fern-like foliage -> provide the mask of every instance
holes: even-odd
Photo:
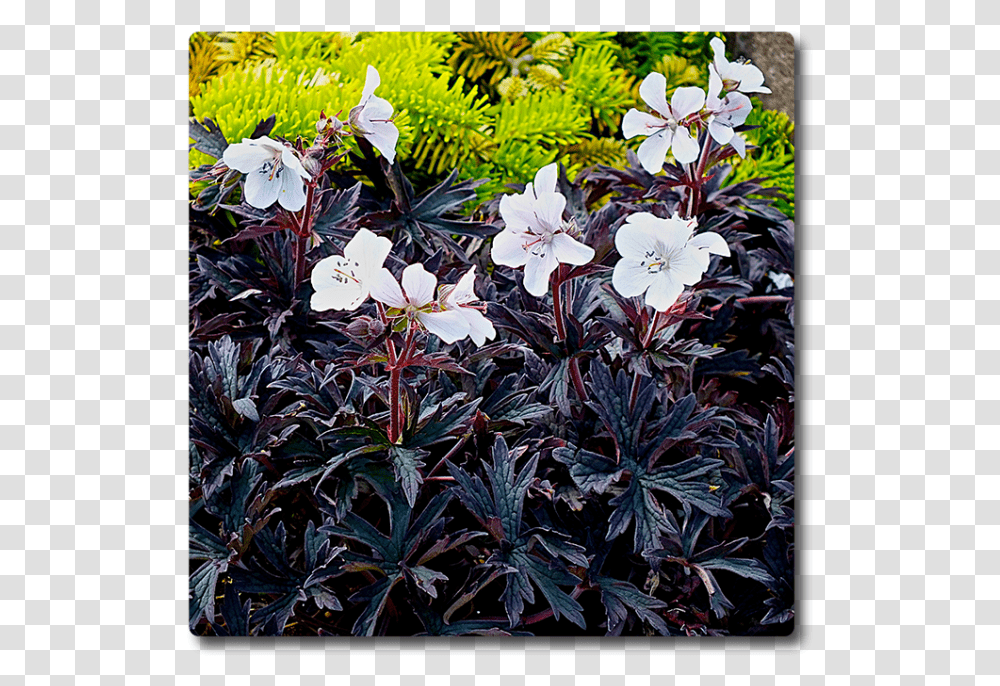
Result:
[[[194,98],[201,93],[202,85],[218,73],[220,65],[219,56],[220,50],[212,35],[205,32],[196,32],[191,35],[189,43],[189,98]]]
[[[484,86],[495,87],[509,73],[512,65],[517,58],[530,47],[530,42],[522,32],[463,32],[457,34],[457,39],[448,63],[455,73],[473,82],[481,82]]]
[[[637,102],[633,94],[634,78],[616,66],[617,57],[613,49],[605,45],[593,48],[581,50],[572,63],[567,80],[568,89],[578,101],[588,110],[600,131],[605,132],[617,129],[625,112]]]

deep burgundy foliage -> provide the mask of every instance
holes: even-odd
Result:
[[[205,188],[192,204],[190,227],[190,402],[191,630],[198,635],[574,635],[784,635],[793,624],[794,366],[792,289],[779,289],[771,274],[793,274],[793,227],[755,180],[722,187],[728,166],[721,160],[693,200],[700,228],[722,234],[733,254],[714,258],[703,280],[658,318],[639,298],[621,298],[611,286],[615,232],[634,211],[668,217],[692,200],[683,169],[666,164],[664,175],[650,176],[633,158],[629,169],[594,168],[558,182],[571,216],[597,254],[590,265],[559,268],[567,310],[564,340],[557,337],[550,296],[538,299],[524,291],[521,271],[493,265],[489,258],[490,239],[503,227],[496,198],[470,212],[477,184],[449,178],[435,188],[413,188],[398,163],[390,167],[363,142],[347,173],[322,156],[323,175],[313,198],[313,226],[303,229],[279,206],[259,211],[239,201],[240,176],[217,166],[191,173]],[[383,326],[370,299],[356,311],[311,311],[309,271],[320,258],[336,254],[361,226],[394,241],[386,266],[397,276],[404,263],[419,261],[443,283],[455,283],[471,264],[478,266],[476,289],[499,336],[482,347],[419,334],[420,358],[401,372],[402,425],[399,441],[390,441],[387,341],[402,335]],[[208,121],[191,127],[196,148],[219,157],[228,143]],[[271,120],[262,122],[254,136],[270,132]]]

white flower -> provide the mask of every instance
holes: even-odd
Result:
[[[430,332],[436,335],[446,343],[453,343],[469,335],[470,327],[466,318],[461,312],[454,310],[441,311],[438,303],[434,303],[434,293],[437,282],[436,277],[425,270],[422,264],[416,263],[406,267],[402,274],[402,289],[388,269],[382,268],[375,277],[371,287],[371,296],[391,308],[402,310],[405,315],[415,319]]]
[[[536,172],[533,186],[530,182],[521,195],[505,195],[500,201],[500,212],[506,224],[505,229],[493,239],[491,257],[495,263],[515,268],[524,267],[524,286],[535,297],[542,297],[547,291],[551,274],[560,263],[579,265],[588,263],[594,256],[594,250],[571,236],[572,225],[561,221],[566,199],[562,194],[555,192],[557,171],[555,162]]]
[[[709,65],[710,73],[718,76],[723,84],[727,92],[736,91],[743,93],[771,93],[770,89],[763,86],[764,76],[760,69],[746,61],[729,62],[725,56],[724,42],[720,38],[716,37],[709,42],[714,52],[714,63]]]
[[[361,99],[358,105],[350,110],[349,121],[353,130],[368,140],[385,157],[389,164],[394,163],[395,149],[399,136],[399,131],[391,119],[393,108],[389,102],[373,94],[375,89],[380,85],[380,76],[375,68],[369,64]]]
[[[373,280],[379,272],[392,247],[391,241],[387,238],[378,236],[362,227],[345,246],[343,256],[330,256],[318,261],[311,274],[311,282],[315,292],[311,299],[311,308],[318,311],[357,309],[368,297]]]
[[[736,91],[730,92],[721,100],[718,95],[724,84],[714,71],[710,74],[707,107],[709,113],[708,120],[708,130],[711,136],[721,145],[730,144],[741,157],[745,157],[745,141],[743,137],[733,131],[734,127],[742,125],[752,109],[752,104],[748,96]]]
[[[491,340],[497,336],[494,326],[483,314],[480,310],[465,305],[478,299],[474,290],[476,266],[472,266],[459,280],[453,287],[443,286],[439,289],[439,300],[443,311],[458,311],[465,319],[469,327],[469,336],[477,346],[482,346],[487,338]]]
[[[244,198],[248,204],[259,209],[266,209],[276,201],[285,209],[294,212],[302,209],[305,203],[304,181],[310,178],[293,151],[281,143],[265,136],[255,139],[244,138],[242,143],[229,145],[224,152],[223,161],[229,167],[247,175],[244,186]]]
[[[728,256],[730,252],[725,240],[713,231],[691,236],[697,220],[684,220],[675,213],[671,219],[661,219],[649,213],[636,213],[627,217],[627,223],[619,228],[615,237],[615,244],[622,258],[615,266],[612,280],[614,288],[626,298],[645,294],[645,302],[658,311],[665,311],[676,302],[685,285],[693,285],[700,281],[704,272],[709,266],[710,254]]]
[[[690,163],[696,160],[700,151],[697,140],[692,137],[684,120],[702,109],[706,99],[705,92],[699,87],[676,88],[669,105],[666,100],[666,77],[653,71],[641,82],[639,90],[641,97],[655,113],[650,115],[633,108],[627,112],[622,121],[622,133],[628,139],[641,135],[649,136],[638,148],[638,156],[643,167],[652,174],[661,170],[668,151],[672,148],[675,159],[680,163]]]

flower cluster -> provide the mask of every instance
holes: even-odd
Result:
[[[436,300],[433,294],[438,280],[419,263],[407,266],[402,273],[402,287],[383,265],[392,248],[391,240],[377,235],[362,227],[346,245],[342,256],[330,256],[319,261],[311,272],[311,281],[314,291],[310,306],[315,310],[355,310],[370,297],[389,308],[387,315],[389,319],[404,317],[450,344],[469,336],[478,345],[483,345],[486,339],[494,339],[497,334],[492,324],[473,303],[478,300],[474,291],[475,267],[470,268],[454,286],[440,286]]]
[[[644,168],[651,173],[661,171],[668,152],[672,150],[675,160],[682,164],[694,163],[703,149],[696,137],[690,134],[693,127],[697,132],[704,128],[719,145],[730,145],[741,157],[745,157],[745,140],[733,130],[743,124],[753,107],[747,93],[771,93],[763,84],[763,75],[759,68],[747,62],[728,62],[725,56],[724,45],[720,39],[714,38],[711,42],[715,58],[709,67],[709,93],[698,87],[677,88],[668,104],[666,97],[667,80],[663,75],[655,72],[649,74],[640,85],[640,96],[653,112],[646,113],[633,108],[626,113],[622,125],[623,135],[629,139],[638,136],[648,136],[638,149],[638,157]]]
[[[557,178],[557,164],[550,164],[537,171],[533,184],[529,182],[523,193],[516,195],[504,195],[500,203],[500,212],[505,222],[505,229],[495,237],[491,250],[491,257],[496,264],[518,268],[523,266],[525,274],[524,285],[530,294],[541,297],[547,292],[551,274],[560,263],[579,265],[588,263],[594,256],[594,250],[574,237],[576,227],[562,219],[567,199],[556,190]]]
[[[223,162],[230,168],[247,175],[244,185],[244,199],[250,206],[266,210],[276,202],[291,213],[302,210],[306,202],[306,186],[313,182],[312,175],[307,172],[294,149],[289,145],[262,136],[256,139],[244,138],[241,143],[232,144],[224,151]],[[387,101],[374,95],[374,91],[380,84],[380,78],[376,69],[369,64],[361,99],[358,105],[351,109],[348,122],[323,116],[317,127],[321,135],[339,136],[347,125],[355,136],[365,139],[381,152],[389,164],[393,164],[399,132],[392,120],[393,108]]]

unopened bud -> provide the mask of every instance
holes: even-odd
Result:
[[[363,315],[353,320],[346,328],[346,332],[351,336],[355,338],[362,339],[374,338],[380,335],[384,332],[384,326],[382,321]]]
[[[303,167],[310,176],[315,177],[322,172],[322,166],[318,160],[311,156],[307,155],[302,158],[301,162]]]

